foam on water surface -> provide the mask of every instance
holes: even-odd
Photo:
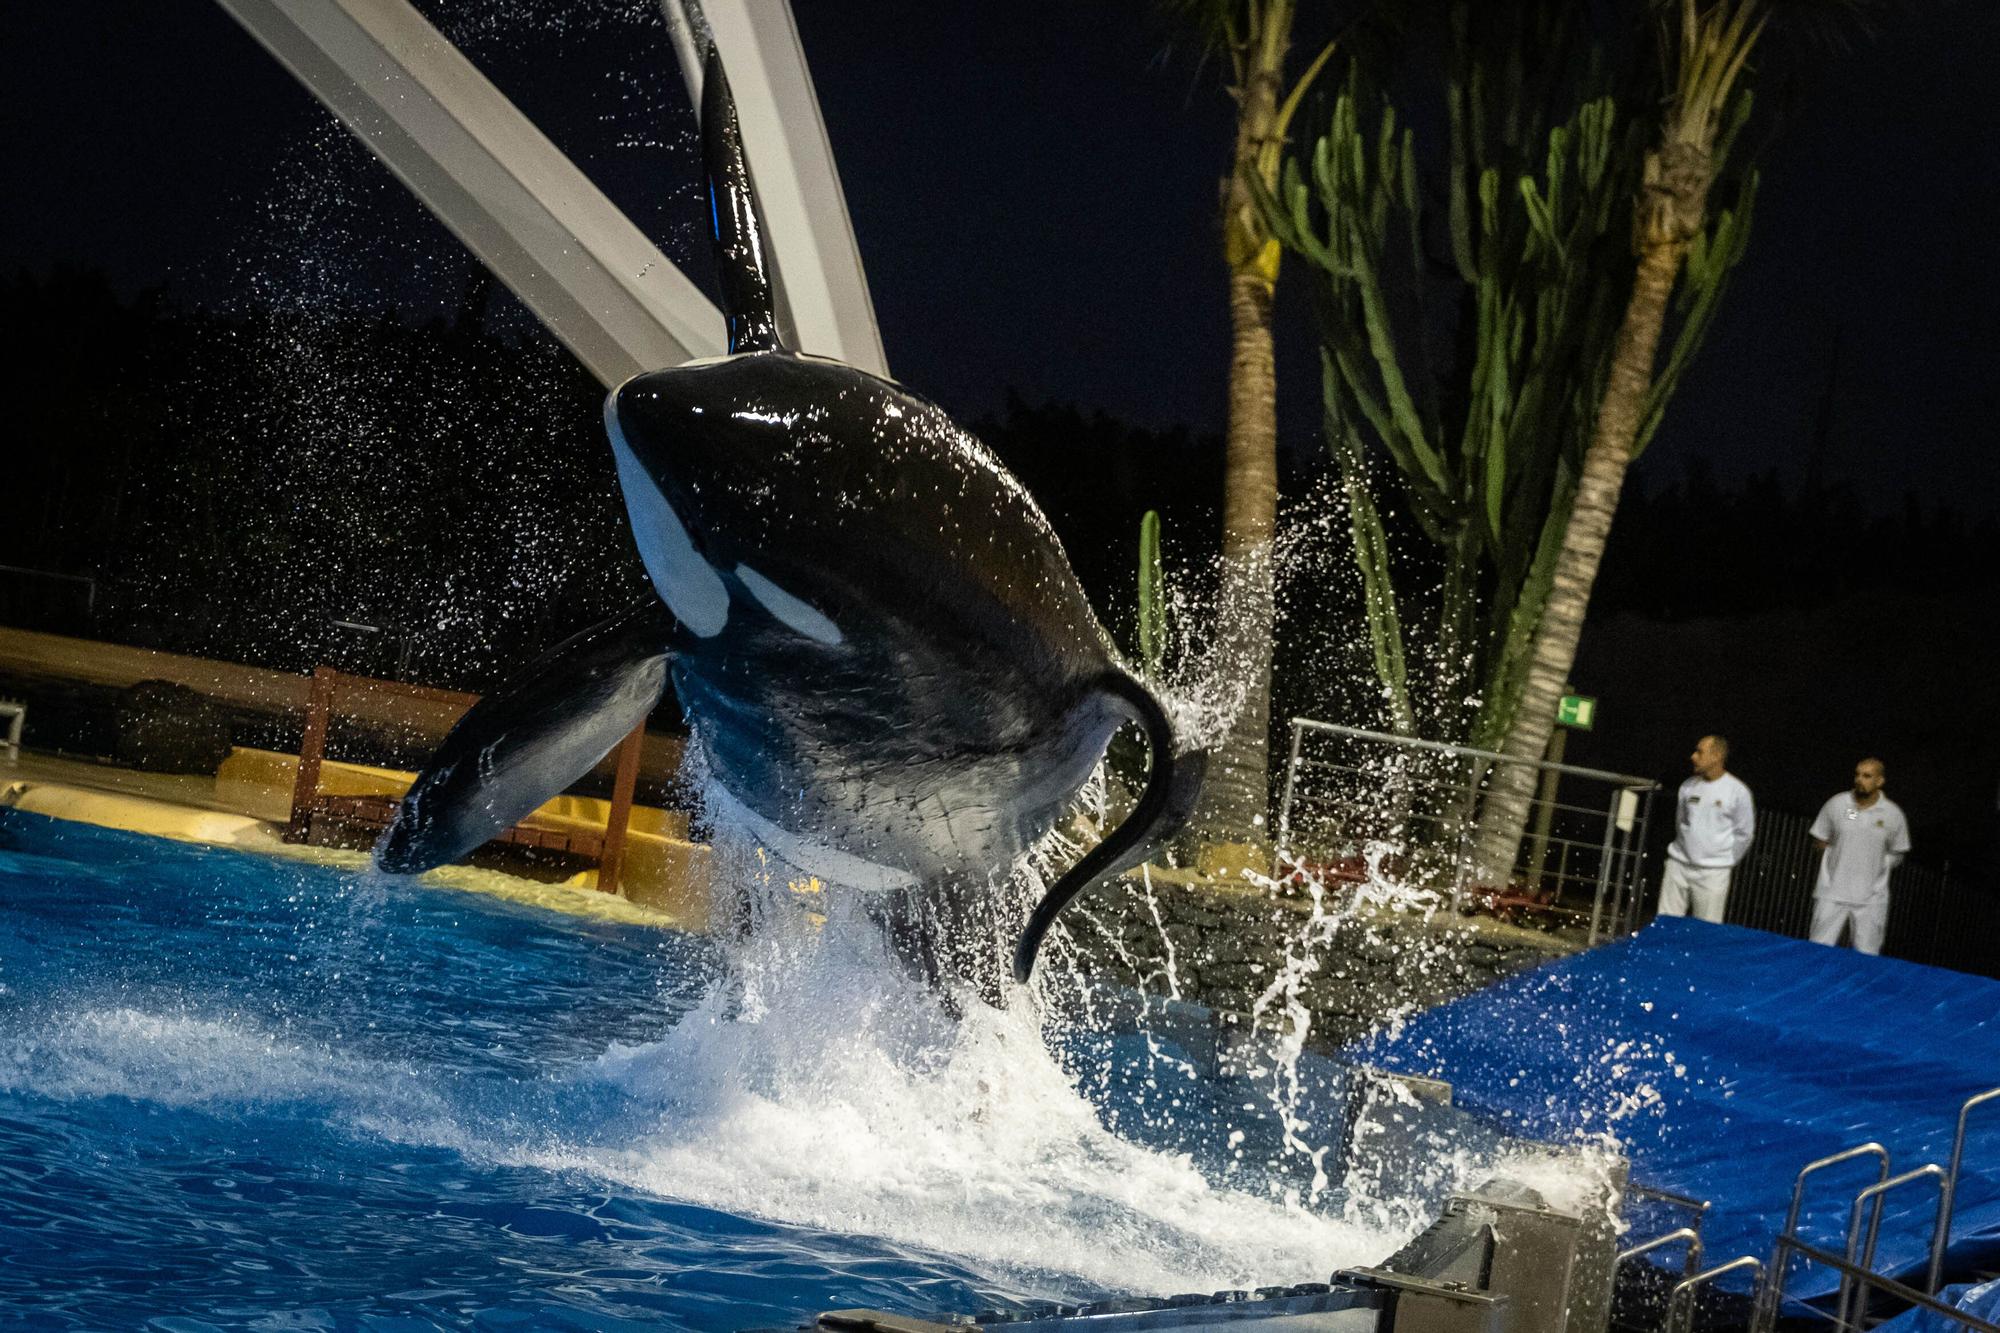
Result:
[[[0,857],[11,921],[0,991],[0,1120],[31,1127],[54,1122],[111,1152],[132,1123],[170,1136],[231,1179],[252,1145],[289,1163],[261,1173],[404,1180],[403,1159],[424,1164],[414,1182],[452,1198],[463,1172],[528,1171],[526,1189],[669,1201],[827,1237],[813,1246],[888,1245],[897,1254],[947,1256],[992,1299],[1042,1299],[1217,1289],[1325,1279],[1335,1267],[1379,1259],[1401,1236],[1274,1196],[1255,1176],[1221,1184],[1184,1152],[1147,1147],[1107,1128],[1104,1098],[1022,995],[1004,1011],[969,1003],[955,1017],[890,958],[879,929],[838,895],[826,895],[823,926],[801,911],[779,913],[717,973],[689,966],[682,936],[564,918],[344,872],[43,823],[18,813],[3,818],[39,836]],[[259,1254],[258,1228],[280,1224],[255,1210],[229,1212],[235,1243]],[[147,1190],[145,1171],[71,1161],[43,1166],[117,1172],[117,1191]],[[928,1309],[914,1287],[876,1295],[877,1303]],[[333,1225],[370,1226],[352,1211]]]
[[[961,1258],[1029,1293],[1073,1296],[1098,1291],[1157,1293],[1323,1280],[1335,1267],[1374,1260],[1399,1238],[1256,1194],[1213,1186],[1185,1155],[1150,1150],[1114,1135],[1049,1050],[1031,1011],[978,1008],[954,1022],[894,972],[859,973],[816,953],[793,959],[752,1013],[741,995],[719,987],[659,1041],[623,1044],[513,1086],[273,1030],[242,1015],[212,1016],[117,1007],[62,1011],[0,1043],[0,1090],[73,1103],[108,1098],[202,1113],[225,1125],[253,1112],[321,1119],[352,1134],[456,1151],[485,1162],[594,1176],[615,1185],[743,1216],[879,1238]]]
[[[621,1149],[576,1158],[634,1184],[719,1207],[937,1248],[1017,1276],[1069,1274],[1108,1290],[1162,1293],[1321,1280],[1335,1267],[1376,1258],[1393,1238],[1282,1201],[1212,1185],[1185,1155],[1150,1150],[1116,1136],[1048,1047],[1037,1015],[1024,1004],[1001,1011],[975,1005],[954,1023],[885,959],[864,970],[831,948],[779,961],[777,949],[762,950],[769,971],[755,1012],[729,1017],[714,997],[657,1044],[610,1051],[588,1071],[664,1108],[657,1128]]]

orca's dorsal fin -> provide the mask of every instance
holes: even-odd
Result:
[[[730,353],[782,350],[775,312],[775,295],[764,247],[762,218],[757,206],[734,103],[718,51],[711,42],[706,53],[702,92],[701,121],[704,166],[710,203],[714,253],[717,264]]]

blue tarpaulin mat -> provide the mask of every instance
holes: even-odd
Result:
[[[1634,1181],[1714,1202],[1703,1232],[1710,1263],[1749,1253],[1768,1261],[1801,1166],[1869,1139],[1888,1147],[1896,1174],[1931,1161],[1947,1166],[1960,1107],[1968,1097],[2000,1084],[2000,982],[1692,919],[1663,918],[1632,937],[1528,971],[1416,1017],[1349,1052],[1366,1063],[1451,1081],[1457,1105],[1524,1137],[1562,1140],[1610,1133],[1629,1153]],[[1973,1110],[1952,1233],[1951,1269],[2000,1260],[2000,1101]],[[1921,1180],[1890,1194],[1875,1267],[1896,1275],[1923,1269],[1937,1203],[1935,1185]],[[1844,1248],[1852,1196],[1875,1178],[1873,1163],[1856,1160],[1810,1178],[1801,1232],[1808,1242],[1838,1252]],[[1794,1265],[1787,1293],[1810,1300],[1838,1287],[1830,1269]]]
[[[1962,1284],[1947,1287],[1941,1295],[1941,1301],[1952,1309],[1984,1319],[1990,1323],[2000,1321],[2000,1279],[1977,1285]],[[1876,1327],[1876,1333],[1963,1333],[1964,1326],[1941,1315],[1921,1309],[1912,1309]]]
[[[1976,1315],[1988,1323],[2000,1320],[2000,1278],[1988,1283],[1960,1283],[1937,1294],[1939,1299],[1963,1315]],[[1966,1325],[1924,1309],[1909,1309],[1887,1322],[1876,1325],[1876,1333],[1964,1333]]]

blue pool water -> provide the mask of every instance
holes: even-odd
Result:
[[[1032,1013],[979,1011],[950,1020],[884,964],[872,933],[795,922],[724,958],[713,944],[664,929],[607,924],[352,871],[148,839],[0,809],[0,1321],[77,1328],[786,1328],[822,1309],[868,1305],[913,1312],[1315,1280],[1391,1249],[1395,1234],[1286,1197],[1273,1180],[1229,1180],[1228,1091],[1177,1084],[1171,1060],[1095,1077],[1052,1055]],[[1181,1141],[1138,1143],[1104,1128],[1122,1115],[1122,1128],[1179,1124]],[[1136,1047],[1098,1049],[1109,1069]]]

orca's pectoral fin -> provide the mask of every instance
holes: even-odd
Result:
[[[1012,972],[1019,983],[1028,982],[1045,933],[1072,899],[1099,882],[1141,863],[1184,826],[1192,814],[1204,781],[1208,756],[1205,750],[1177,751],[1172,725],[1151,690],[1123,670],[1108,672],[1101,688],[1123,703],[1147,733],[1151,761],[1145,790],[1133,812],[1056,882],[1034,909],[1018,943]]]
[[[534,661],[503,689],[482,698],[455,726],[411,788],[374,850],[375,865],[393,873],[415,873],[460,859],[584,776],[652,711],[666,690],[673,622],[659,602],[650,597],[625,612],[569,638]]]

